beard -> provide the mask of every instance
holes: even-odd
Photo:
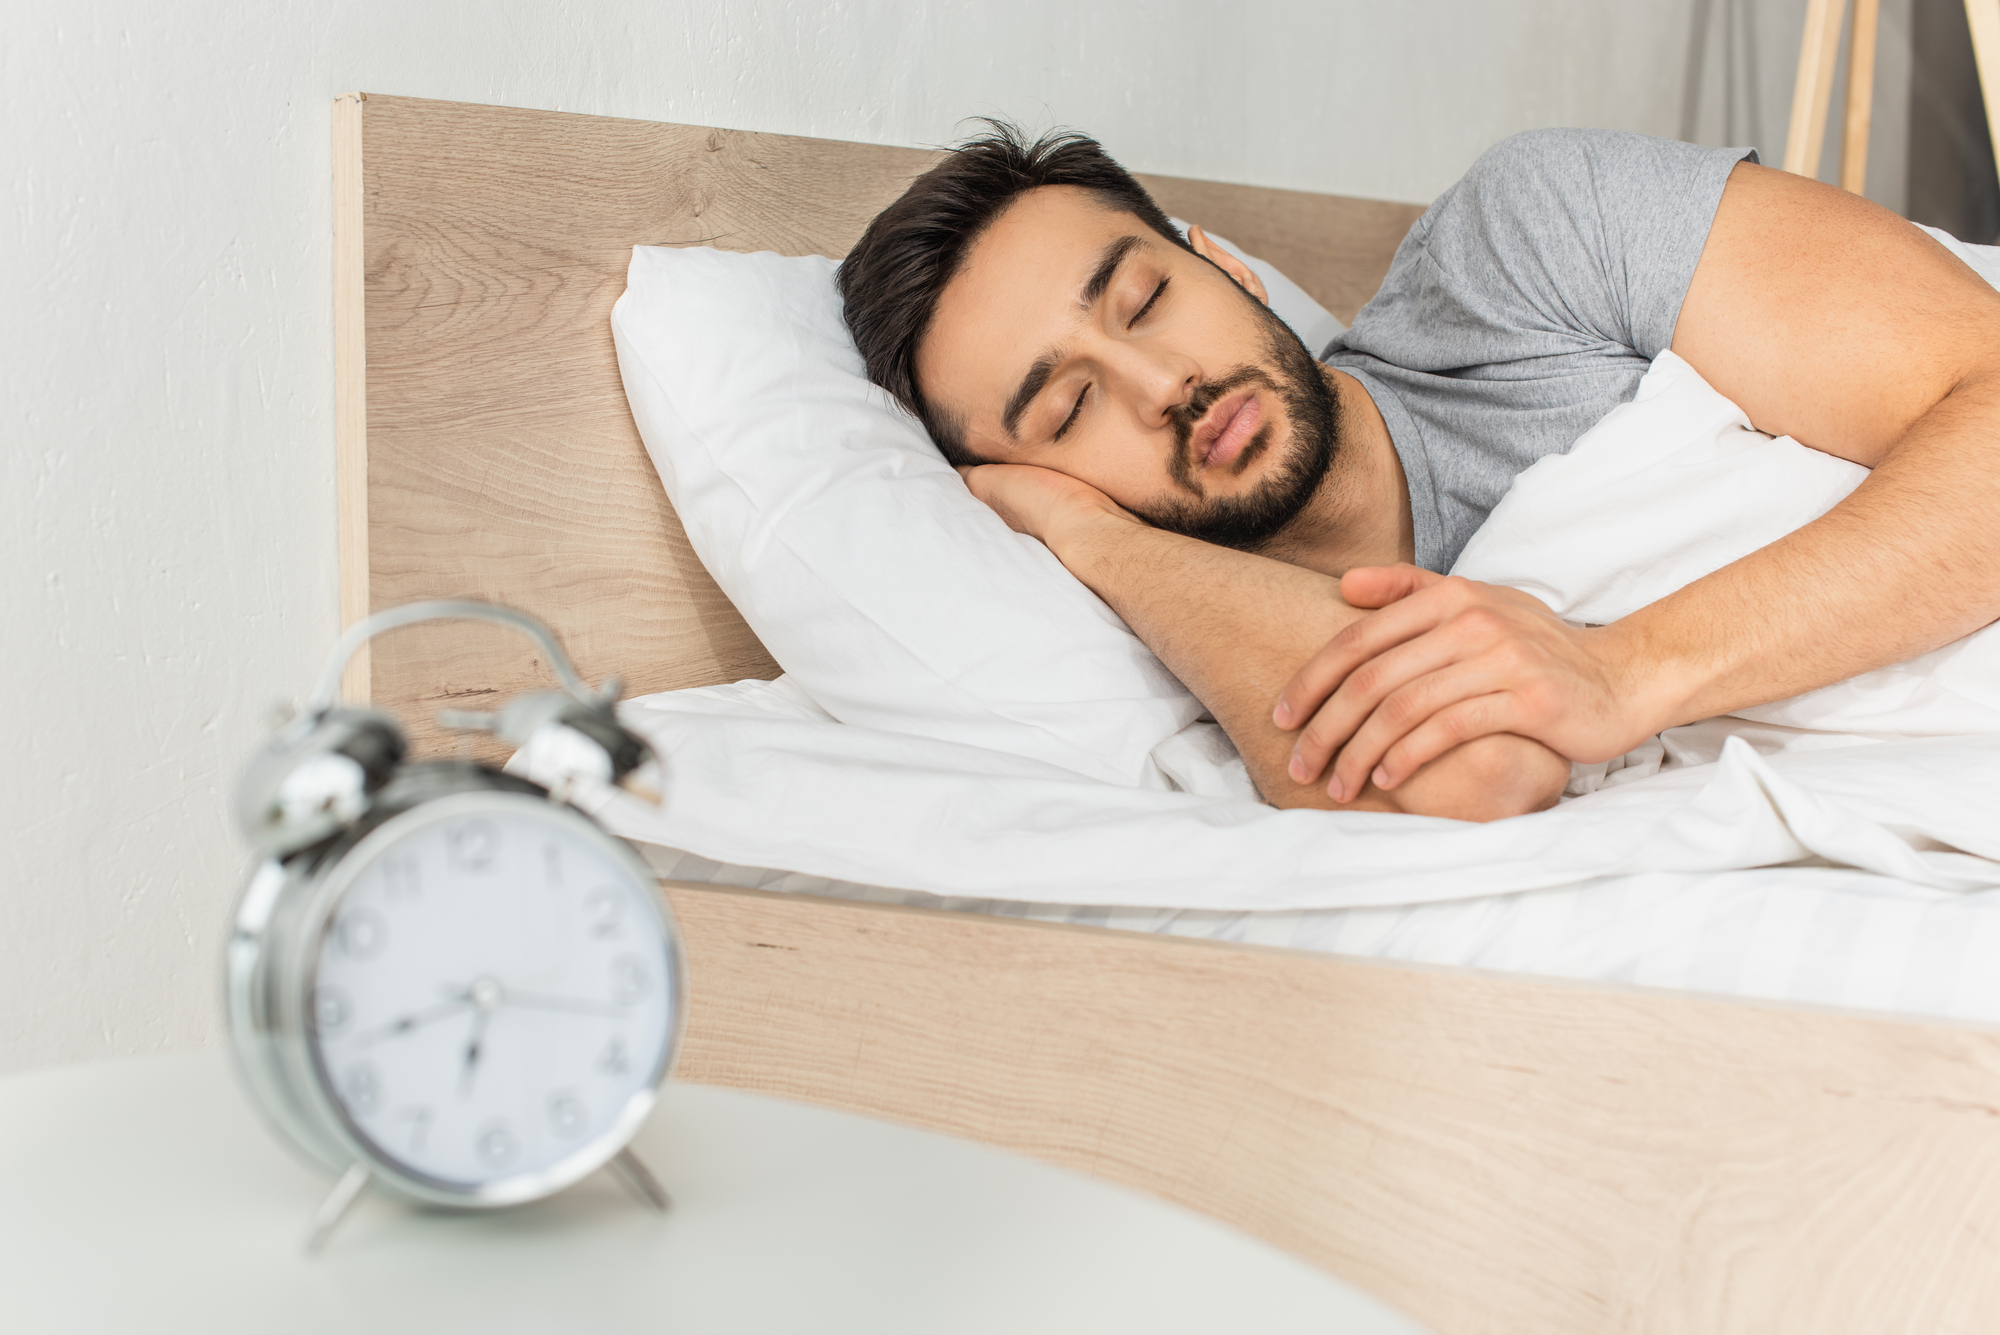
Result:
[[[1270,541],[1303,512],[1331,468],[1340,436],[1340,405],[1318,364],[1293,330],[1247,292],[1264,324],[1269,369],[1246,364],[1199,386],[1186,403],[1168,411],[1175,433],[1175,449],[1167,471],[1175,486],[1191,497],[1144,508],[1130,507],[1153,526],[1226,547],[1249,551]],[[1253,490],[1240,496],[1208,497],[1202,487],[1192,442],[1195,426],[1217,401],[1247,386],[1266,388],[1279,399],[1291,431],[1285,452]],[[1265,422],[1226,470],[1239,477],[1269,450],[1276,423]]]

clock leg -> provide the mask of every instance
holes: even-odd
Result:
[[[314,1213],[305,1244],[305,1250],[309,1256],[319,1251],[370,1179],[370,1173],[359,1162],[349,1167]]]
[[[607,1164],[617,1179],[638,1199],[657,1211],[665,1212],[671,1207],[671,1200],[649,1169],[629,1147],[619,1151]]]

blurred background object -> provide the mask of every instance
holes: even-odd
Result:
[[[1968,24],[1967,7],[1957,0],[1913,0],[1911,35],[1912,67],[1910,111],[1907,216],[1917,222],[1938,227],[1968,241],[2000,243],[2000,174],[1996,174],[1995,151]],[[1994,89],[1991,96],[2000,102],[2000,89]]]

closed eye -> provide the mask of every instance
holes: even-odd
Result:
[[[1128,329],[1138,323],[1152,309],[1166,289],[1170,280],[1163,277],[1149,298],[1128,322]]]
[[[1081,409],[1090,387],[1086,385],[1080,392],[1068,416],[1054,433],[1052,440],[1059,441],[1075,422],[1080,414]]]

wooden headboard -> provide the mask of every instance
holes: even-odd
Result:
[[[474,597],[514,604],[549,622],[589,681],[617,673],[632,694],[778,673],[779,669],[695,557],[640,442],[622,393],[608,321],[634,245],[712,245],[731,250],[843,256],[872,217],[938,156],[921,150],[354,93],[335,106],[336,359],[342,623],[418,597]],[[1140,178],[1169,212],[1198,221],[1275,264],[1345,321],[1372,295],[1419,207],[1146,175]],[[350,669],[348,693],[395,709],[424,741],[435,709],[548,681],[531,648],[495,629],[458,625],[387,636]]]
[[[2000,1306],[2000,1168],[1993,1093],[2000,1038],[1972,1027],[1883,1020],[792,895],[666,883],[689,953],[690,1001],[679,1075],[855,1110],[1010,1147],[1207,1211],[1348,1277],[1442,1331],[1724,1335],[1985,1329]],[[554,625],[589,678],[617,673],[640,692],[776,672],[772,661],[693,556],[637,437],[620,386],[607,320],[636,242],[840,254],[932,156],[912,150],[354,94],[336,104],[337,373],[343,617],[423,596],[472,595],[522,606]],[[1271,260],[1345,319],[1372,293],[1418,207],[1143,177],[1163,205]],[[418,733],[435,706],[546,680],[525,647],[479,624],[456,623],[387,637],[349,679]]]

